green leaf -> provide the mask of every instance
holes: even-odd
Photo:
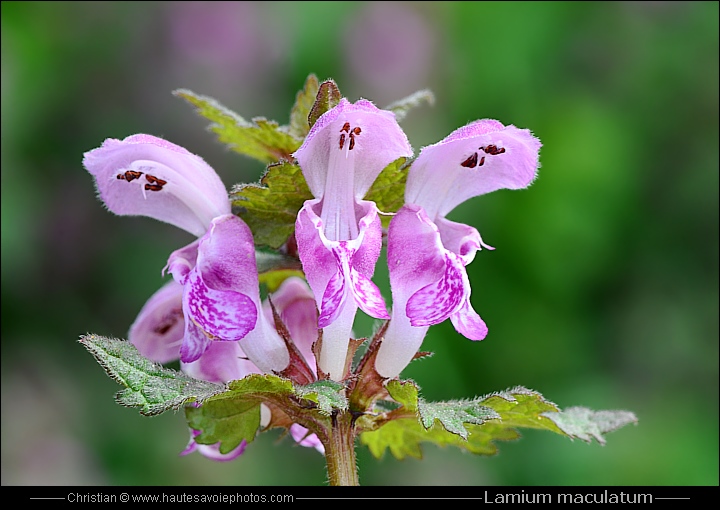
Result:
[[[416,92],[398,101],[395,101],[383,109],[395,112],[396,120],[399,122],[403,120],[411,109],[416,107],[423,103],[426,103],[432,106],[435,102],[434,94],[429,89],[425,89]]]
[[[594,411],[584,407],[572,407],[557,413],[548,412],[542,414],[551,420],[566,434],[572,438],[577,438],[590,443],[593,437],[603,446],[606,442],[602,434],[614,431],[630,423],[637,424],[637,418],[633,412],[618,410]]]
[[[342,411],[348,409],[348,401],[344,393],[344,386],[337,382],[329,380],[319,380],[304,386],[300,386],[296,387],[296,394],[301,397],[316,403],[320,412],[329,416],[333,409],[337,409]]]
[[[111,378],[126,388],[116,394],[116,401],[124,406],[139,408],[141,414],[148,416],[159,414],[170,409],[178,409],[184,404],[192,401],[201,402],[223,391],[224,387],[219,385],[194,379],[174,370],[168,369],[143,357],[134,346],[127,341],[90,334],[81,337],[79,341],[95,358]]]
[[[468,439],[468,430],[462,425],[465,423],[480,425],[491,419],[497,419],[501,416],[492,409],[481,405],[475,401],[424,402],[424,399],[419,399],[419,412],[422,424],[428,430],[434,423],[436,419],[442,424],[447,431],[460,436],[464,439]]]
[[[211,445],[220,442],[220,453],[226,454],[236,448],[243,440],[249,443],[253,441],[260,425],[261,415],[259,402],[236,399],[225,399],[220,401],[207,402],[200,407],[189,406],[185,408],[186,418],[189,426],[195,430],[203,432],[194,438],[197,443]]]
[[[318,118],[329,110],[338,105],[343,96],[333,80],[325,80],[320,86],[314,103],[308,116],[308,121],[310,129],[314,125]]]
[[[215,444],[220,442],[220,453],[229,453],[244,440],[249,443],[253,441],[260,425],[260,403],[266,400],[280,400],[293,394],[293,384],[288,380],[272,375],[251,374],[245,378],[228,383],[225,391],[208,399],[199,407],[188,406],[185,410],[188,424],[193,429],[202,432],[194,440],[201,444]]]
[[[637,421],[635,414],[625,411],[593,411],[580,407],[570,408],[563,412],[537,392],[521,387],[514,388],[469,401],[428,403],[418,396],[416,384],[409,382],[391,381],[387,386],[388,392],[402,407],[387,413],[398,417],[373,430],[362,432],[360,436],[361,442],[369,447],[372,454],[379,459],[387,449],[399,460],[407,456],[421,458],[421,443],[427,442],[442,446],[454,446],[475,454],[490,455],[497,453],[495,442],[517,439],[520,435],[516,428],[531,428],[548,430],[560,434],[589,441],[593,437],[604,445],[603,434]],[[407,416],[407,412],[418,413],[420,420]],[[436,420],[443,425],[438,427]]]
[[[304,178],[300,166],[284,161],[269,166],[258,184],[241,184],[234,187],[230,194],[233,206],[237,209],[237,213],[248,225],[253,233],[255,244],[259,246],[264,245],[276,249],[283,245],[294,231],[296,218],[305,201],[313,198]]]
[[[415,382],[410,380],[402,381],[394,379],[387,383],[386,388],[391,397],[409,411],[414,412],[418,412],[419,392],[419,388]]]
[[[212,122],[208,129],[217,135],[219,141],[225,143],[234,151],[256,159],[266,164],[283,160],[291,160],[293,152],[300,147],[301,141],[292,136],[275,122],[259,117],[249,122],[239,115],[223,106],[212,98],[200,95],[185,89],[177,89],[173,94],[184,99],[196,108],[198,114]]]
[[[317,78],[314,74],[310,74],[306,80],[303,89],[297,93],[295,103],[291,110],[288,132],[297,139],[303,140],[309,131],[310,127],[309,116],[318,94],[319,90],[319,83]]]
[[[385,213],[395,213],[404,205],[405,199],[404,195],[409,165],[407,158],[401,157],[394,161],[384,168],[375,181],[366,195],[364,199],[375,202],[379,210]],[[387,228],[392,216],[380,215],[383,227]]]

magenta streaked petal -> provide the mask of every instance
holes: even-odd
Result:
[[[185,297],[187,305],[188,317],[214,340],[227,341],[236,341],[245,337],[249,331],[254,328],[257,320],[257,309],[252,299],[247,295],[230,290],[216,290],[208,286],[198,271],[194,269],[190,274],[185,287]]]
[[[355,301],[364,312],[372,317],[380,319],[388,319],[390,318],[383,298],[377,286],[368,278],[353,268],[351,268],[350,273],[351,289]]]
[[[301,146],[294,154],[298,161],[311,191],[316,198],[321,198],[330,193],[336,193],[345,199],[346,184],[350,190],[349,195],[357,200],[362,199],[378,175],[388,164],[402,156],[412,156],[412,149],[404,133],[398,124],[393,113],[378,109],[368,100],[360,100],[353,104],[343,97],[339,104],[322,115],[313,126]],[[340,178],[334,179],[332,173],[337,173]]]
[[[422,206],[432,220],[445,216],[459,204],[470,198],[500,189],[518,189],[527,187],[536,177],[539,164],[539,150],[542,144],[526,129],[519,129],[514,126],[504,126],[498,121],[485,119],[477,121],[460,128],[438,143],[424,148],[409,170],[405,196],[406,202]]]
[[[163,364],[178,359],[184,332],[184,319],[182,309],[182,302],[183,286],[171,279],[166,284],[153,294],[140,311],[136,319],[131,326],[128,335],[128,341],[134,345],[142,355],[151,360]]]
[[[240,346],[240,342],[211,342],[198,360],[191,363],[181,363],[182,371],[196,379],[222,384],[235,380],[241,379],[250,373],[259,373],[260,371],[252,362],[245,358],[245,354]]]
[[[443,276],[438,280],[424,287],[413,294],[408,301],[406,307],[406,312],[413,326],[427,326],[438,324],[448,318],[458,310],[469,294],[470,287],[462,260],[456,255],[446,250],[444,254],[445,258],[445,270]]]
[[[311,200],[305,202],[297,217],[295,235],[298,247],[298,252],[306,278],[315,296],[318,308],[322,308],[322,299],[328,284],[338,271],[337,262],[332,250],[326,246],[325,241],[327,241],[322,232],[322,223],[319,216],[314,212],[314,206],[318,204],[319,200]]]
[[[140,134],[128,137],[123,140],[108,139],[98,148],[84,153],[83,165],[95,178],[98,193],[109,210],[119,215],[143,215],[169,223],[201,237],[214,217],[230,213],[230,204],[225,187],[215,171],[199,157],[178,146],[160,138],[149,135]]]
[[[457,331],[470,340],[482,340],[487,336],[488,328],[484,322],[472,307],[467,298],[462,307],[455,313],[450,316],[451,321]]]
[[[308,429],[296,423],[293,423],[290,428],[290,434],[297,443],[302,446],[314,448],[322,454],[326,452],[322,443],[315,434],[310,434]]]
[[[329,281],[323,294],[318,321],[318,327],[323,328],[334,322],[343,307],[348,296],[345,284],[346,278],[342,267],[338,267],[336,274]]]
[[[180,360],[184,363],[190,363],[200,358],[212,342],[197,325],[191,320],[187,319],[188,315],[184,302],[183,310],[186,318],[185,323],[185,329],[182,342],[180,349]]]

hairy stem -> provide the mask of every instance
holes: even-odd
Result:
[[[332,415],[332,426],[328,440],[325,444],[325,452],[330,486],[358,486],[359,482],[357,469],[355,447],[355,429],[352,414],[346,411]]]

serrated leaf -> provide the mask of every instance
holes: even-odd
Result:
[[[306,80],[303,89],[297,93],[295,102],[291,110],[289,127],[288,130],[289,134],[302,141],[309,131],[310,127],[309,119],[309,115],[316,100],[319,89],[319,83],[317,78],[314,74],[310,74]]]
[[[79,341],[95,358],[111,378],[126,387],[115,395],[116,401],[124,406],[139,408],[141,414],[148,416],[155,415],[171,409],[177,409],[187,402],[201,402],[223,391],[224,386],[194,379],[174,370],[168,369],[157,363],[151,361],[141,355],[134,346],[127,341],[90,334],[81,337]]]
[[[460,436],[464,439],[468,439],[468,430],[462,425],[466,423],[479,425],[491,419],[499,419],[500,415],[492,409],[481,405],[475,401],[426,402],[420,398],[418,408],[422,425],[428,430],[434,424],[435,420],[439,421],[447,431]]]
[[[366,445],[376,458],[381,458],[386,450],[390,450],[391,454],[398,459],[402,459],[408,456],[420,459],[422,455],[421,443],[431,443],[441,447],[452,446],[480,455],[494,455],[498,451],[493,441],[518,439],[519,435],[515,429],[498,426],[490,421],[481,427],[493,426],[480,432],[474,429],[481,426],[471,425],[467,426],[470,432],[467,440],[456,434],[451,433],[440,426],[436,425],[426,430],[418,420],[411,418],[405,418],[391,421],[374,431],[361,433],[360,437],[361,443]]]
[[[288,380],[272,375],[251,374],[243,379],[232,381],[226,385],[225,391],[208,399],[199,407],[189,406],[185,409],[188,426],[202,433],[194,439],[201,444],[215,444],[220,442],[220,453],[227,453],[233,450],[244,440],[249,443],[253,441],[260,425],[260,403],[266,400],[280,400],[293,394],[293,384]]]
[[[248,225],[253,233],[255,244],[259,246],[265,245],[276,249],[286,242],[288,238],[294,231],[296,218],[305,201],[313,198],[299,166],[293,163],[284,161],[269,166],[258,184],[247,184],[235,185],[230,194],[232,204],[238,214]]]
[[[275,122],[259,117],[249,122],[239,115],[209,97],[200,95],[185,89],[177,89],[173,94],[184,99],[196,108],[197,113],[212,122],[208,129],[217,135],[219,141],[226,144],[234,151],[256,159],[266,164],[276,162],[283,159],[290,160],[292,153],[300,147],[301,141],[292,136],[288,133]]]
[[[398,122],[402,121],[410,110],[418,106],[423,103],[434,105],[435,99],[434,95],[430,90],[426,89],[416,92],[398,101],[395,101],[383,109],[391,111],[396,114],[395,115]]]
[[[315,101],[308,116],[308,122],[310,129],[314,125],[318,118],[331,109],[338,105],[343,96],[336,84],[333,80],[325,80],[319,87]]]
[[[366,200],[375,202],[379,210],[385,213],[395,213],[404,205],[405,201],[404,195],[409,165],[407,158],[401,157],[394,161],[384,168],[376,179],[365,197]],[[387,228],[392,216],[380,215],[383,227]]]
[[[419,387],[413,381],[409,380],[402,381],[394,379],[387,383],[386,388],[390,396],[409,411],[414,412],[418,411],[419,391]]]
[[[562,433],[555,424],[542,415],[546,412],[558,412],[558,408],[555,404],[547,400],[537,392],[519,386],[514,388],[484,396],[479,399],[481,404],[494,410],[500,415],[503,423],[507,426],[542,429],[550,430],[557,433]]]
[[[387,422],[377,429],[361,433],[361,442],[367,445],[374,456],[380,458],[388,448],[396,458],[401,459],[407,456],[421,458],[421,443],[427,442],[442,446],[455,446],[475,454],[492,455],[498,451],[494,441],[518,439],[520,435],[516,428],[531,428],[548,430],[560,434],[589,441],[593,437],[604,445],[602,434],[637,421],[635,414],[625,411],[592,411],[586,408],[576,407],[561,412],[555,405],[536,392],[521,386],[469,401],[428,403],[418,396],[417,387],[413,383],[394,380],[387,384],[388,391],[393,398],[409,411],[417,410],[421,420],[408,417],[404,413],[393,410],[389,412],[404,417]],[[435,422],[436,418],[443,426],[438,426]]]
[[[236,399],[224,399],[213,402],[207,402],[200,407],[189,406],[185,408],[186,417],[188,424],[191,428],[203,432],[194,438],[196,443],[210,445],[220,443],[220,453],[226,454],[240,445],[243,440],[249,443],[253,441],[260,425],[261,415],[259,402]]]
[[[627,411],[610,410],[596,411],[583,407],[572,407],[556,413],[550,412],[542,414],[551,420],[566,434],[572,438],[577,438],[590,443],[594,437],[603,446],[606,442],[602,434],[616,430],[630,423],[636,424],[638,420],[634,413]]]
[[[301,397],[316,403],[320,412],[328,416],[334,408],[342,411],[348,409],[348,401],[344,393],[344,386],[337,382],[329,380],[319,380],[307,385],[295,387],[297,395]]]

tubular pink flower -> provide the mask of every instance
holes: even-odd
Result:
[[[140,350],[150,354],[157,361],[169,361],[179,355],[182,362],[189,363],[198,359],[214,341],[243,341],[244,352],[264,372],[282,371],[289,363],[289,355],[283,341],[266,321],[258,318],[260,303],[258,280],[252,234],[243,221],[231,214],[230,204],[224,185],[213,169],[197,156],[174,144],[149,135],[137,134],[123,140],[107,139],[100,148],[85,153],[83,164],[94,177],[100,197],[111,211],[120,215],[144,215],[178,226],[201,238],[172,253],[166,267],[182,288],[182,321],[177,320],[177,288],[168,284],[146,304],[131,329],[131,340]],[[178,324],[184,324],[184,331],[178,352],[174,350],[179,341]],[[166,329],[171,311],[175,314],[176,322]]]
[[[393,314],[376,359],[376,369],[384,377],[396,377],[411,360],[420,347],[428,328],[449,318],[458,332],[472,340],[483,340],[488,328],[470,304],[471,290],[465,268],[481,248],[494,249],[484,243],[475,228],[448,220],[444,217],[455,207],[469,198],[501,189],[518,189],[527,187],[535,178],[539,164],[538,155],[541,144],[529,131],[503,125],[497,121],[484,119],[474,122],[455,131],[438,143],[424,148],[409,170],[405,196],[406,204],[391,221],[388,234],[388,261],[393,300]]]
[[[323,328],[323,344],[318,366],[334,380],[342,380],[353,321],[358,307],[374,318],[389,318],[382,296],[371,280],[382,243],[382,231],[375,203],[362,200],[381,171],[399,157],[412,155],[412,150],[393,113],[380,110],[367,100],[360,100],[353,104],[342,98],[339,104],[320,117],[310,131],[303,144],[295,153],[309,187],[315,198],[304,203],[296,222],[296,236],[300,258],[309,284],[313,291],[320,314],[317,327]]]
[[[84,154],[83,164],[94,177],[99,195],[110,211],[120,215],[144,215],[177,226],[199,237],[205,233],[210,222],[214,218],[231,212],[226,189],[215,171],[199,157],[168,141],[147,134],[136,134],[122,140],[106,139],[102,146]]]

